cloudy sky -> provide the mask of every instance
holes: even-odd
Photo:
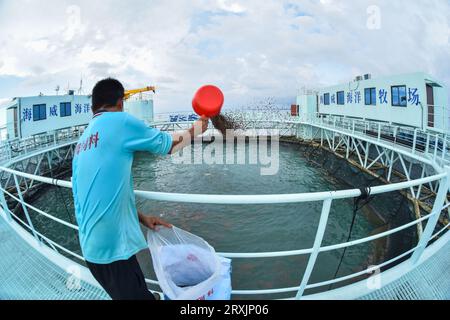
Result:
[[[207,83],[216,84],[224,90],[228,107],[245,105],[260,98],[274,97],[285,103],[293,102],[300,87],[316,88],[351,80],[355,75],[371,73],[375,76],[421,71],[427,72],[450,85],[450,0],[302,0],[294,1],[272,0],[209,0],[128,0],[71,0],[0,0],[0,100],[16,96],[54,93],[58,84],[64,92],[68,86],[76,90],[82,77],[84,92],[89,93],[97,80],[107,76],[118,77],[128,89],[154,84],[158,89],[155,101],[156,112],[189,110],[191,98],[198,87]]]

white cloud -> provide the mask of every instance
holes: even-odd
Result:
[[[11,99],[7,98],[0,98],[0,127],[4,126],[6,123],[6,107],[9,102],[11,102]]]
[[[158,111],[190,108],[190,101],[195,89],[206,83],[215,83],[224,89],[228,106],[243,104],[256,97],[275,96],[293,98],[300,87],[319,87],[349,80],[357,73],[371,73],[375,76],[414,71],[425,71],[450,84],[450,59],[449,29],[450,3],[446,0],[351,1],[339,0],[256,1],[219,0],[215,1],[199,0],[188,1],[170,0],[136,0],[132,2],[114,0],[96,1],[80,0],[75,7],[72,1],[48,0],[44,6],[38,1],[0,1],[0,75],[13,75],[23,77],[23,81],[11,92],[10,96],[35,94],[39,92],[53,93],[56,85],[77,87],[82,75],[86,92],[101,78],[109,75],[117,77],[129,88],[153,84],[159,89],[154,101]],[[367,29],[367,8],[375,4],[380,8],[381,20],[380,30]]]
[[[220,9],[234,13],[242,13],[246,11],[245,7],[243,6],[239,3],[234,1],[226,0],[218,0],[218,5]]]

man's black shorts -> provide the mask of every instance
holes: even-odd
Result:
[[[133,256],[127,260],[118,261],[108,264],[94,264],[87,261],[87,265],[94,277],[109,295],[114,300],[155,300],[154,296],[148,289],[146,285],[144,276],[137,260],[136,256]]]

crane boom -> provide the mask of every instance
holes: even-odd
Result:
[[[153,86],[149,86],[147,87],[138,89],[128,90],[125,91],[124,100],[126,100],[135,95],[140,93],[152,91],[154,93],[156,92],[156,88]]]

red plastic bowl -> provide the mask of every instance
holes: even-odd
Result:
[[[222,92],[218,87],[211,85],[207,85],[200,88],[196,93],[193,99],[192,103],[194,111],[200,116],[202,116],[210,118],[219,115],[222,107],[224,103],[224,96]]]

